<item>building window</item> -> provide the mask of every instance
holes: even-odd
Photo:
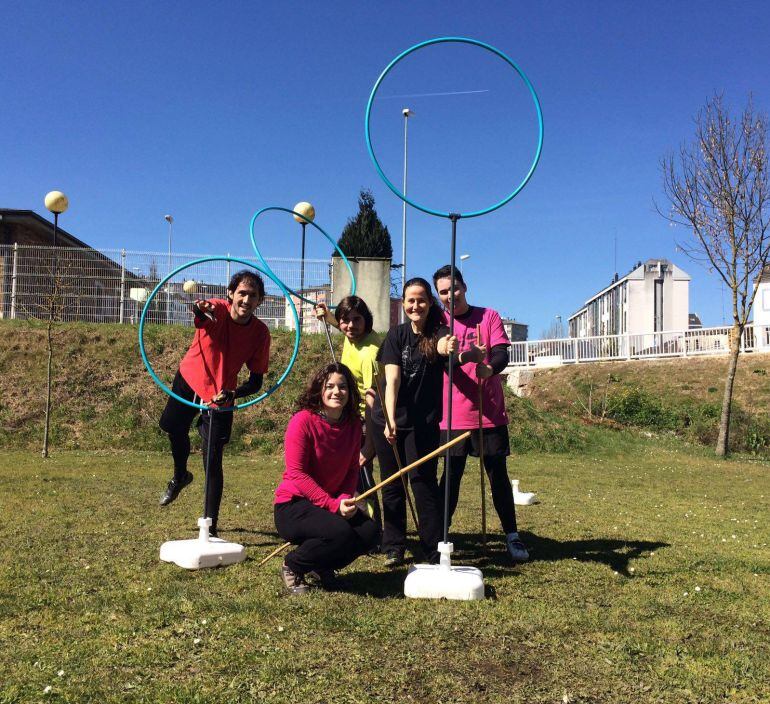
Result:
[[[658,332],[663,330],[663,279],[656,279],[654,282],[654,331]]]

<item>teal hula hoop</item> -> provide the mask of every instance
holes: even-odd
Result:
[[[300,330],[298,313],[286,287],[272,272],[264,270],[253,263],[239,258],[220,256],[213,256],[193,260],[179,267],[173,271],[157,284],[144,305],[140,319],[138,333],[141,356],[144,364],[153,380],[167,395],[188,406],[201,410],[210,410],[210,406],[203,404],[197,404],[183,398],[174,392],[158,378],[147,356],[143,338],[146,315],[151,302],[167,281],[182,271],[198,264],[214,261],[237,262],[268,276],[280,289],[290,304],[295,326],[295,335],[293,351],[289,362],[285,370],[278,380],[271,387],[254,399],[245,403],[217,408],[221,411],[233,411],[254,405],[264,400],[277,390],[288,376],[297,359],[301,334]]]
[[[350,276],[351,280],[351,290],[349,295],[355,295],[356,289],[356,280],[349,262],[346,256],[335,241],[318,225],[312,220],[307,220],[304,215],[287,208],[276,206],[269,206],[261,209],[255,213],[250,222],[250,237],[252,245],[256,255],[264,268],[266,273],[270,272],[271,278],[278,283],[279,279],[275,273],[270,267],[262,255],[256,242],[254,231],[255,222],[260,215],[269,211],[280,211],[288,213],[298,217],[310,224],[325,236],[328,241],[332,244],[343,260]],[[317,301],[312,300],[303,296],[286,286],[281,281],[282,289],[311,305],[315,305]],[[333,309],[337,307],[329,304],[328,308]]]
[[[538,97],[529,79],[516,63],[500,50],[488,44],[471,38],[450,36],[431,39],[415,45],[400,54],[388,64],[375,83],[368,101],[365,118],[365,137],[369,155],[380,177],[396,196],[413,207],[428,214],[446,218],[470,218],[484,215],[502,207],[515,197],[529,181],[537,166],[542,152],[544,126],[542,112]],[[397,64],[409,55],[424,47],[443,43],[462,43],[480,47],[498,56],[513,68],[527,86],[535,105],[538,123],[538,141],[534,157],[527,173],[517,187],[500,201],[484,209],[463,213],[453,213],[436,210],[422,205],[410,199],[395,185],[390,181],[383,171],[375,154],[371,139],[370,122],[372,106],[379,87],[386,76]]]

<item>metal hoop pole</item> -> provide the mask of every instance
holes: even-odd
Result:
[[[327,340],[330,350],[332,360],[336,365],[337,361],[333,345],[330,334],[329,325],[324,317],[323,323],[326,336]]]
[[[210,408],[208,412],[209,418],[208,436],[206,458],[207,456],[204,475],[204,498],[203,515],[204,519],[211,518],[207,512],[207,506],[209,494],[211,463],[211,450],[212,438],[214,427],[214,409]]]
[[[450,218],[452,225],[450,256],[450,266],[451,270],[450,281],[450,318],[449,322],[450,336],[454,336],[454,297],[455,283],[456,233],[457,221],[461,216],[456,213],[450,213]],[[451,465],[451,448],[447,447],[445,455],[445,479],[443,542],[448,543],[450,493],[451,475],[450,469]],[[449,352],[448,377],[447,420],[447,433],[446,438],[447,442],[451,439],[452,427],[452,408],[454,352]]]
[[[485,484],[484,438],[483,433],[483,380],[477,378],[478,385],[479,411],[478,409],[479,432],[479,453],[480,475],[481,508],[482,546],[486,550],[487,536],[486,497]],[[481,346],[481,325],[477,324],[477,329],[476,342],[477,346]]]

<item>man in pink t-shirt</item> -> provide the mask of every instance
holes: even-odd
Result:
[[[518,535],[512,488],[507,473],[506,458],[510,453],[507,425],[508,421],[500,373],[508,365],[508,349],[510,344],[499,314],[493,309],[468,305],[466,298],[467,289],[460,271],[455,268],[454,311],[455,316],[454,331],[458,344],[453,371],[452,402],[452,429],[447,429],[446,415],[439,426],[453,438],[467,430],[479,429],[479,383],[482,391],[482,430],[450,449],[450,467],[446,467],[439,487],[444,492],[448,471],[450,479],[449,523],[458,503],[460,484],[468,455],[479,457],[479,434],[483,432],[484,463],[489,479],[494,505],[506,536],[507,549],[514,563],[529,560],[529,553]],[[433,277],[434,287],[447,312],[450,304],[451,267],[447,265],[437,270]],[[444,408],[446,412],[449,391],[448,377],[444,375]],[[445,311],[445,322],[449,322],[449,314]]]

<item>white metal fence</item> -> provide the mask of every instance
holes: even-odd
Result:
[[[515,367],[545,367],[587,362],[726,354],[730,348],[731,325],[698,329],[640,334],[630,334],[528,341],[512,343],[509,353],[509,365]],[[747,326],[741,340],[741,350],[745,352],[758,351],[770,351],[770,326]]]
[[[65,321],[105,322],[136,324],[149,292],[171,271],[189,261],[212,255],[155,253],[123,250],[107,250],[100,252],[92,249],[14,245],[0,245],[0,318],[23,319],[36,317],[46,319],[55,298],[58,319]],[[194,279],[197,283],[196,298],[224,297],[230,275],[245,267],[236,262],[212,261],[191,268],[174,277],[153,300],[147,318],[151,323],[191,325],[190,297],[181,289],[185,280]],[[270,327],[293,327],[290,310],[279,288],[268,277],[264,277],[267,295],[256,314]],[[304,291],[307,298],[328,302],[331,274],[330,260],[306,259],[304,266]],[[271,268],[288,287],[296,291],[300,289],[301,263],[298,259],[277,258],[267,260]],[[314,330],[318,323],[305,303],[303,328],[307,331]],[[236,257],[254,262],[253,254]]]

